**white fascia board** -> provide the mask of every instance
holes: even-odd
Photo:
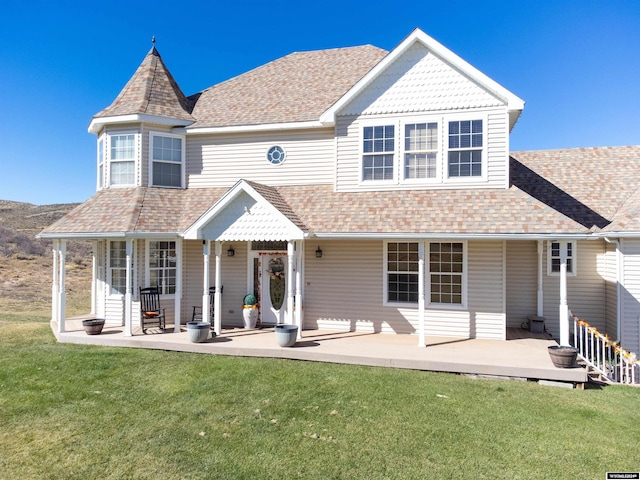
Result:
[[[230,189],[206,212],[184,232],[183,238],[188,239],[195,239],[199,240],[203,239],[198,233],[201,228],[208,223],[222,210],[242,192],[246,193],[259,203],[266,206],[269,210],[279,217],[286,223],[289,230],[299,233],[294,239],[304,239],[304,232],[297,226],[287,218],[243,179],[241,179]]]
[[[295,130],[321,128],[331,127],[335,125],[331,122],[325,123],[318,121],[308,121],[302,122],[277,123],[254,125],[242,125],[214,127],[197,127],[176,129],[176,133],[184,133],[189,135],[208,134],[243,133],[289,130]]]
[[[342,97],[331,107],[321,115],[320,122],[335,122],[336,113],[357,95],[393,62],[417,41],[421,42],[425,47],[439,57],[459,70],[493,94],[505,102],[509,111],[521,112],[524,107],[524,101],[487,76],[437,41],[417,28],[375,66]]]
[[[600,238],[619,239],[626,238],[640,238],[640,232],[636,231],[621,232],[610,231],[606,232],[601,232],[596,235]]]
[[[448,239],[471,240],[573,240],[593,240],[598,239],[591,234],[486,234],[465,234],[443,233],[413,233],[411,234],[403,233],[325,233],[319,232],[312,235],[308,238],[325,239],[358,240],[406,239],[411,240],[430,239],[435,240]]]
[[[194,122],[193,121],[173,119],[171,118],[142,114],[132,114],[128,115],[123,115],[104,117],[94,117],[91,121],[88,128],[89,133],[98,134],[105,124],[110,124],[136,123],[140,122],[174,126],[186,126]]]

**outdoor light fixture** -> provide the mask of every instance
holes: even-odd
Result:
[[[316,251],[315,250],[316,258],[322,258],[323,252],[319,246],[318,247]]]
[[[235,255],[235,251],[231,245],[227,251],[227,256],[229,257],[233,257]]]

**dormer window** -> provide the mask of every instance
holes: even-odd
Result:
[[[183,186],[184,146],[184,139],[180,136],[162,133],[157,133],[151,132],[150,137],[150,183],[152,186],[181,188]]]
[[[110,144],[109,151],[110,170],[109,185],[135,185],[135,168],[137,152],[136,138],[136,134],[111,134],[109,137]]]
[[[362,171],[362,177],[364,181],[382,181],[394,179],[395,125],[385,125],[383,126],[365,126],[363,129],[363,148]]]

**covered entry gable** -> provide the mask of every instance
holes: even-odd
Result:
[[[195,239],[225,241],[240,241],[263,240],[271,241],[302,240],[306,235],[306,228],[293,211],[274,188],[241,179],[215,204],[190,227],[185,231],[184,239]]]

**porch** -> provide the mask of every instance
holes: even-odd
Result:
[[[322,330],[305,330],[294,347],[286,348],[280,347],[276,342],[273,328],[250,330],[239,328],[223,329],[220,335],[203,343],[190,343],[184,325],[179,333],[170,328],[164,333],[150,331],[146,336],[134,328],[134,336],[125,336],[125,327],[105,325],[101,335],[88,335],[84,332],[81,321],[89,317],[84,316],[66,319],[66,332],[59,334],[56,322],[52,321],[52,330],[59,342],[119,347],[142,348],[221,355],[276,358],[432,371],[582,384],[587,382],[587,371],[583,368],[560,369],[553,366],[546,347],[557,344],[547,333],[535,334],[519,328],[507,328],[507,341],[428,336],[426,340],[427,348],[418,348],[415,335],[397,335],[359,332],[345,332]]]

